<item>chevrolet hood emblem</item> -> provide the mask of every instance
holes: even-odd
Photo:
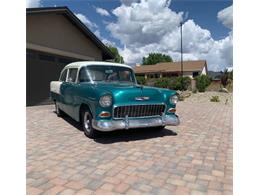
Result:
[[[142,101],[149,100],[151,98],[147,97],[136,97],[135,100],[138,101]]]

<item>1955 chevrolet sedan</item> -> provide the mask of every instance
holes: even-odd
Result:
[[[69,64],[62,70],[59,81],[52,81],[50,85],[51,91],[51,98],[54,102],[57,115],[59,116],[64,112],[75,120],[81,123],[84,131],[87,136],[91,138],[95,137],[97,131],[111,131],[120,129],[141,128],[163,129],[167,125],[179,125],[179,117],[175,114],[178,98],[176,92],[171,90],[138,85],[137,83],[133,69],[129,66],[122,64],[103,62],[95,62],[87,61],[85,62],[76,62]]]

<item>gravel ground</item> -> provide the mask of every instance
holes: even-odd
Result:
[[[225,104],[231,106],[232,106],[233,102],[233,93],[214,92],[207,91],[209,92],[199,93],[192,93],[192,95],[184,100],[185,102],[204,103],[209,102],[213,104]],[[210,100],[212,96],[219,96],[220,102],[210,102]],[[226,102],[227,99],[227,104]]]

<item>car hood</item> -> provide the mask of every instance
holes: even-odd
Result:
[[[103,92],[110,93],[113,97],[114,104],[133,104],[160,103],[164,103],[166,98],[166,94],[161,91],[165,89],[163,89],[151,87],[128,83],[127,84],[123,83],[96,83],[96,86],[95,86],[97,90],[101,90]]]

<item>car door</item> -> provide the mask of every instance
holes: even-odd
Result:
[[[67,77],[68,69],[64,69],[61,74],[59,81],[61,81],[62,82],[60,86],[60,92],[59,103],[58,101],[60,109],[64,111],[65,112],[66,112],[66,108],[64,102],[64,91],[63,93],[64,85],[65,85],[67,81]]]
[[[76,102],[76,95],[77,97],[76,90],[78,84],[76,83],[78,71],[78,68],[69,68],[68,71],[67,81],[62,85],[62,89],[64,100],[64,106],[65,112],[73,118],[74,118],[74,113]]]

